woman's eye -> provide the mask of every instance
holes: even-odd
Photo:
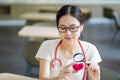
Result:
[[[64,30],[67,28],[62,27],[59,29]]]
[[[69,27],[72,29],[76,29],[76,27]]]

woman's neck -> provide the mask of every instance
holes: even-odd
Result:
[[[69,43],[62,42],[60,48],[61,46],[61,50],[65,52],[74,53],[76,51],[78,44],[77,40],[76,42],[75,42],[68,44]]]
[[[62,42],[60,46],[60,50],[63,57],[67,59],[71,59],[73,56],[78,50],[78,42],[76,40],[76,42],[69,44]]]

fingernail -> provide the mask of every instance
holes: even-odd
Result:
[[[68,76],[65,77],[68,79]]]

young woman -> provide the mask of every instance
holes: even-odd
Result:
[[[60,8],[60,9],[57,13],[56,18],[56,22],[58,31],[61,38],[62,39],[48,40],[44,41],[38,51],[38,52],[35,57],[39,60],[40,64],[39,79],[40,80],[86,80],[86,77],[88,77],[88,80],[100,80],[100,69],[98,63],[102,61],[98,51],[96,47],[92,44],[88,42],[79,40],[79,35],[80,37],[82,30],[83,32],[84,24],[84,20],[83,15],[81,11],[77,6],[71,5],[64,5],[64,6]]]

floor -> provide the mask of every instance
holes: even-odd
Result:
[[[17,26],[15,27],[0,27],[0,73],[5,72],[15,73],[18,74],[25,75],[25,72],[27,64],[25,60],[25,49],[24,44],[25,46],[26,39],[22,38],[17,35],[18,31],[22,28],[21,26]],[[110,39],[106,40],[102,41],[104,40],[99,41],[95,40],[97,41],[93,41],[90,39],[87,40],[91,42],[97,47],[99,51],[101,56],[102,56],[103,62],[99,64],[102,66],[103,66],[107,67],[115,71],[120,74],[120,32],[117,36],[116,40],[113,40],[115,41],[111,43]],[[32,72],[37,72],[38,74],[38,70],[34,71]],[[103,36],[102,34],[101,36]]]

